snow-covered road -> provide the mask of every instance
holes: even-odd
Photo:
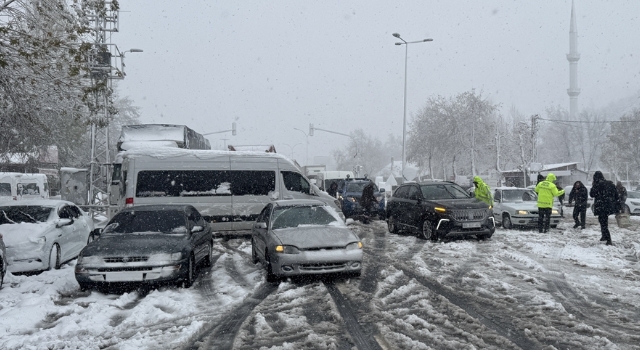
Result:
[[[614,247],[598,241],[600,234],[595,218],[589,217],[587,230],[573,230],[568,220],[547,235],[525,230],[498,230],[491,240],[463,239],[434,243],[418,239],[411,235],[391,235],[382,220],[366,226],[356,222],[349,225],[365,243],[365,269],[361,278],[288,280],[277,285],[266,284],[264,270],[250,262],[249,240],[236,239],[216,242],[216,264],[202,272],[191,289],[173,288],[112,294],[80,291],[73,275],[74,261],[56,270],[32,276],[7,276],[0,294],[0,349],[149,349],[166,348],[189,349],[353,349],[545,349],[640,349],[640,218],[634,218],[630,229],[617,228],[613,219],[611,225]]]

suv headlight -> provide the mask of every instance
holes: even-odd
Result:
[[[285,254],[298,254],[301,252],[300,251],[297,247],[293,246],[285,245],[279,245],[275,247],[275,251],[278,253]]]

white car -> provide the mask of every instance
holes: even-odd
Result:
[[[93,222],[90,217],[73,203],[60,200],[32,200],[27,202],[0,202],[0,233],[3,237],[6,248],[6,256],[9,272],[22,272],[48,270],[53,268],[59,269],[62,263],[75,259],[90,239],[90,234],[94,227]]]
[[[628,212],[632,215],[640,215],[640,192],[638,191],[628,191],[627,194],[627,198],[625,203],[628,208]]]
[[[493,211],[496,222],[506,229],[510,229],[516,227],[537,227],[539,218],[537,203],[537,194],[531,189],[527,188],[505,187],[497,187],[494,192],[494,204]],[[550,228],[556,228],[561,219],[558,208],[553,207],[550,219]]]

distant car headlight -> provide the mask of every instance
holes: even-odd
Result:
[[[182,252],[177,252],[179,253],[163,253],[151,254],[149,257],[148,262],[173,262],[181,260],[183,256]]]
[[[298,254],[301,252],[300,251],[297,247],[293,246],[285,245],[279,245],[275,247],[275,251],[278,253],[283,254]]]
[[[525,215],[529,214],[529,212],[525,210],[518,210],[517,209],[516,214],[521,215]]]
[[[353,242],[349,244],[346,246],[346,250],[350,250],[361,249],[363,248],[363,245],[361,241],[357,241],[359,242]]]
[[[356,202],[356,198],[352,197],[347,197],[347,200],[352,202],[354,203]]]
[[[632,201],[630,203],[637,206],[640,206],[640,202]]]
[[[559,211],[554,209],[553,211],[552,209],[552,214],[559,214]]]

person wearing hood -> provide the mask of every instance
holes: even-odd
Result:
[[[613,245],[608,227],[608,216],[619,212],[619,204],[618,192],[613,182],[606,180],[605,179],[601,171],[596,171],[593,176],[593,184],[589,195],[594,198],[593,211],[594,215],[598,216],[598,220],[600,224],[602,236],[601,236],[600,241],[606,241],[606,245]]]
[[[475,186],[474,194],[476,199],[480,200],[488,204],[489,206],[493,206],[493,198],[492,198],[489,186],[478,176],[474,176],[473,182]]]
[[[539,213],[538,228],[540,233],[544,233],[548,232],[550,223],[550,217],[552,212],[553,202],[553,198],[564,194],[564,190],[559,190],[554,183],[556,177],[553,173],[549,173],[544,181],[541,182],[536,185],[535,191],[538,195],[538,199],[537,204]]]
[[[619,202],[619,212],[621,213],[625,213],[627,195],[627,191],[620,181],[617,181],[616,185],[616,189],[618,194]]]
[[[587,188],[583,185],[581,181],[576,181],[569,195],[569,204],[575,201],[575,204],[573,212],[573,218],[575,222],[574,228],[581,227],[583,230],[585,227],[586,213],[588,202],[588,193]]]

